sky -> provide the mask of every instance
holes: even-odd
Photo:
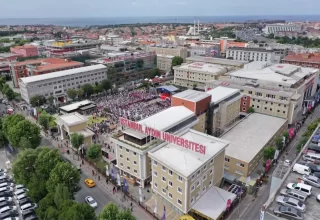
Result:
[[[245,16],[252,15],[319,15],[320,4],[320,0],[269,0],[265,1],[259,0],[74,0],[29,0],[25,1],[21,0],[3,0],[0,7],[1,9],[0,18],[73,18],[96,17],[126,17],[161,16],[236,16],[241,15]]]

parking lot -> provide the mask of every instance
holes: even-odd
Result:
[[[306,205],[306,212],[302,214],[304,214],[304,220],[319,220],[320,218],[320,202],[319,204],[316,200],[316,196],[320,194],[320,188],[312,187],[312,195],[307,199],[305,203]],[[291,171],[291,172],[282,185],[280,189],[286,188],[287,184],[292,183],[298,183],[300,177],[301,179],[302,177],[302,175]],[[268,210],[271,213],[273,213],[274,208],[279,206],[278,205],[275,201],[269,206]],[[301,162],[305,162],[301,159],[303,158],[300,158],[298,163]],[[276,196],[280,195],[279,192]]]

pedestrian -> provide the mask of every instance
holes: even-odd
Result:
[[[108,185],[108,177],[106,177],[106,182]]]
[[[133,210],[133,203],[131,201],[130,207],[131,209],[131,213]]]
[[[115,185],[113,188],[113,193],[114,195],[116,188],[115,190]]]
[[[100,181],[100,176],[98,174],[98,181]]]
[[[92,170],[92,174],[94,177],[94,170]]]
[[[82,165],[84,165],[84,160],[82,160]]]

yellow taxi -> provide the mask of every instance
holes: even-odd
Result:
[[[85,184],[89,187],[91,188],[95,186],[96,185],[94,181],[94,180],[87,178],[89,179],[85,179]]]

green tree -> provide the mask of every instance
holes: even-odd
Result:
[[[272,159],[274,158],[275,150],[275,148],[271,147],[267,147],[265,148],[263,153],[264,157],[265,160]]]
[[[81,87],[83,89],[85,97],[89,97],[93,94],[94,90],[92,85],[90,84],[86,84]]]
[[[15,93],[11,88],[7,88],[9,89],[6,89],[5,93],[4,93],[9,101],[13,100],[15,97]]]
[[[4,120],[2,122],[2,130],[6,136],[7,137],[8,137],[9,129],[10,128],[14,127],[18,122],[23,121],[25,120],[24,116],[19,114],[12,114],[14,115],[10,115],[4,118]]]
[[[20,141],[18,146],[19,146],[20,149],[24,149],[33,148],[31,143],[28,138],[24,137],[21,137]]]
[[[172,67],[180,65],[183,63],[183,58],[179,56],[174,56],[172,60]]]
[[[85,93],[84,92],[84,91],[81,87],[77,92],[78,98],[83,98]]]
[[[0,134],[0,148],[2,148],[6,146],[7,146],[8,142],[9,143],[3,131],[1,129]]]
[[[93,92],[96,94],[103,92],[104,89],[103,88],[101,84],[99,84],[93,87]]]
[[[8,136],[7,136],[11,145],[15,147],[19,147],[19,144],[22,137],[24,137],[29,140],[33,148],[35,148],[39,146],[41,142],[40,128],[35,124],[29,121],[25,120],[19,122],[14,126],[9,128]]]
[[[77,96],[78,95],[76,90],[74,89],[68,89],[67,94],[70,99],[74,100]]]
[[[81,134],[76,133],[72,133],[71,136],[71,142],[72,146],[76,149],[80,149],[79,148],[84,142],[84,136]]]
[[[97,144],[92,144],[94,145],[91,145],[87,151],[87,157],[92,160],[93,160],[93,161],[101,158],[102,154],[101,150],[101,146]]]
[[[59,153],[58,149],[51,149],[47,147],[43,147],[45,148],[42,148],[35,162],[36,173],[39,177],[40,175],[42,179],[48,180],[50,176],[51,171],[53,170],[58,163],[62,161],[61,157]]]
[[[150,79],[151,77],[151,79],[154,78],[156,76],[160,76],[161,74],[161,72],[159,68],[155,68],[151,70],[150,70],[148,75]]]
[[[45,217],[47,217],[47,213],[50,207],[55,207],[54,198],[54,193],[48,193],[38,204],[38,208],[36,210],[36,214],[38,215],[39,219],[49,219]]]
[[[275,142],[277,149],[280,150],[283,148],[283,141],[282,143],[283,139],[281,136],[277,136],[279,137],[276,137]]]
[[[67,200],[71,199],[71,196],[69,192],[68,187],[65,186],[61,184],[59,184],[56,188],[55,194],[54,197],[54,202],[57,208],[60,209],[61,209],[64,201]]]
[[[59,217],[59,220],[75,220],[73,219],[82,220],[96,220],[96,215],[94,209],[88,205],[83,203],[72,203],[74,204],[70,207],[65,207],[67,208],[63,209]]]
[[[115,68],[116,67],[111,66],[109,68],[108,66],[107,74],[108,76],[111,75],[115,74],[117,72]]]
[[[38,119],[38,123],[42,126],[44,130],[48,130],[49,128],[50,119],[50,115],[45,112],[41,112],[41,113]]]
[[[54,101],[54,97],[52,95],[47,98],[49,99],[47,99],[50,105],[53,105]]]
[[[255,112],[255,111],[253,107],[249,107],[247,111],[247,113],[250,113],[248,114],[253,113]]]
[[[119,210],[119,209],[115,204],[111,203],[108,204],[108,205],[103,208],[98,217],[98,220],[125,220],[123,219],[130,220],[134,220],[136,219],[129,210],[123,210],[125,211]]]
[[[30,98],[30,104],[35,107],[37,106],[38,107],[46,103],[46,100],[44,96],[38,95],[36,95]]]
[[[59,162],[52,171],[51,170],[50,176],[47,182],[47,188],[49,192],[54,192],[56,188],[59,184],[61,184],[68,187],[68,188],[71,194],[72,193],[76,192],[76,187],[78,183],[80,180],[80,175],[77,169],[70,164],[71,163],[63,162]]]
[[[0,77],[0,90],[2,93],[3,88],[6,83],[6,80],[2,77]]]
[[[110,90],[112,88],[111,83],[109,80],[103,80],[101,83],[102,88],[106,91]]]
[[[60,212],[54,207],[51,206],[47,209],[46,214],[44,219],[47,220],[55,220],[59,219]]]
[[[38,174],[33,174],[28,184],[27,183],[28,190],[29,188],[28,195],[32,200],[33,202],[37,203],[43,199],[48,193],[46,186],[46,183],[47,179],[42,178],[42,175],[40,175],[37,173]]]
[[[289,138],[289,132],[287,131],[286,130],[283,134],[283,135],[286,139],[286,142]]]

